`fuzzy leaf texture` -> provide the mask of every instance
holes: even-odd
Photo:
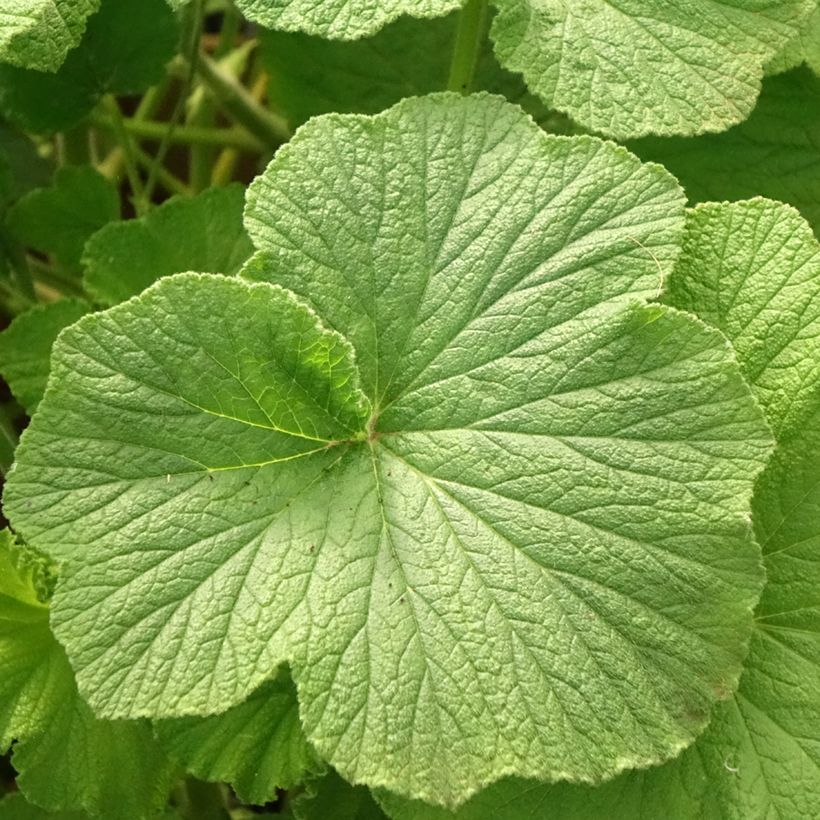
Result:
[[[0,12],[0,62],[8,62],[24,68],[53,72],[59,68],[69,51],[77,45],[85,29],[87,18],[98,9],[101,0],[7,0]]]
[[[531,91],[541,96],[548,106],[562,111],[587,128],[622,140],[650,134],[687,135],[724,130],[748,117],[760,92],[763,66],[799,33],[801,24],[816,7],[816,0],[789,0],[774,3],[769,0],[649,0],[582,0],[570,3],[559,0],[495,0],[499,11],[491,32],[501,64],[522,73]]]
[[[723,336],[686,314],[646,302],[677,259],[683,225],[682,193],[668,173],[598,139],[549,137],[519,110],[496,97],[443,95],[409,100],[376,117],[330,115],[310,121],[250,189],[246,214],[248,233],[262,251],[244,272],[260,282],[187,274],[162,280],[135,300],[84,319],[62,334],[54,350],[50,388],[20,446],[5,505],[16,527],[64,567],[52,620],[94,708],[107,717],[174,716],[221,711],[244,699],[284,661],[291,665],[307,738],[346,779],[453,806],[504,773],[593,780],[673,756],[703,729],[712,706],[735,688],[763,575],[748,523],[752,482],[770,453],[770,434]],[[280,286],[309,301],[331,330]]]
[[[766,79],[758,105],[747,121],[722,134],[706,135],[692,139],[644,139],[629,145],[643,158],[660,162],[680,179],[692,203],[729,200],[740,200],[759,195],[786,202],[796,207],[811,224],[816,235],[820,238],[820,164],[817,157],[817,147],[820,143],[820,78],[806,67]]]
[[[48,810],[82,811],[119,820],[135,820],[153,815],[165,804],[170,786],[171,768],[146,725],[135,722],[97,720],[77,692],[74,676],[64,651],[50,631],[48,602],[44,600],[37,557],[28,558],[6,529],[0,533],[0,659],[4,673],[0,679],[0,751],[5,752],[12,740],[16,738],[12,761],[18,773],[17,785],[30,801]],[[130,784],[127,790],[122,789],[123,782]]]
[[[820,74],[820,6],[817,8],[803,25],[800,32],[766,67],[768,73],[776,73],[788,70],[804,63],[810,67],[816,74]]]
[[[718,705],[706,733],[678,758],[663,767],[628,773],[597,788],[544,784],[516,779],[501,781],[478,795],[454,813],[380,793],[379,798],[393,820],[539,820],[548,814],[568,820],[654,820],[659,817],[702,818],[706,820],[761,820],[820,816],[820,527],[820,470],[816,462],[820,442],[819,379],[813,365],[817,315],[813,308],[820,275],[817,263],[818,246],[805,222],[788,206],[763,200],[731,204],[706,204],[689,213],[684,254],[670,282],[670,300],[722,328],[736,347],[742,369],[748,374],[773,426],[780,431],[778,450],[756,486],[753,509],[757,535],[763,548],[768,580],[756,612],[755,627],[739,690],[728,703]],[[792,359],[809,369],[790,371],[782,365]],[[782,394],[770,389],[776,375],[781,375]]]
[[[353,40],[374,34],[385,25],[404,15],[420,18],[438,17],[460,7],[463,0],[236,0],[236,6],[247,18],[272,29],[287,31],[298,31],[330,39]]]

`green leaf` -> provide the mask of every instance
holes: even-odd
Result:
[[[669,282],[668,303],[695,314],[727,335],[738,355],[742,371],[754,389],[778,438],[798,425],[807,408],[816,403],[815,390],[820,379],[820,246],[803,218],[789,206],[761,199],[737,203],[703,204],[689,213],[683,253]]]
[[[820,74],[820,6],[818,6],[810,17],[804,22],[800,32],[766,67],[768,73],[776,73],[788,70],[805,62],[816,74]]]
[[[120,202],[118,192],[111,182],[90,166],[65,166],[58,171],[51,186],[30,191],[9,210],[7,225],[12,235],[19,243],[40,252],[52,255],[63,265],[72,270],[78,269],[84,246],[89,237],[102,227],[120,216]]]
[[[301,783],[309,773],[320,771],[323,767],[305,738],[299,718],[295,686],[288,676],[282,674],[262,685],[245,701],[222,714],[204,718],[191,717],[157,722],[154,727],[168,756],[202,780],[229,782],[243,803],[262,804],[275,800],[277,789],[289,789]]]
[[[88,815],[83,812],[66,811],[53,813],[27,802],[24,796],[20,792],[15,792],[4,797],[0,802],[0,820],[88,820]]]
[[[816,0],[787,0],[775,3],[764,0],[688,0],[682,3],[665,0],[628,0],[619,4],[603,0],[571,3],[537,0],[497,0],[498,14],[491,31],[501,65],[522,73],[531,91],[541,96],[546,104],[565,113],[589,129],[622,139],[652,134],[687,135],[724,130],[748,117],[758,97],[764,65],[796,35],[803,21],[816,5]]]
[[[279,31],[263,31],[260,40],[261,56],[270,75],[269,98],[274,108],[286,116],[292,125],[299,126],[315,115],[332,112],[342,112],[375,114],[407,97],[439,91],[447,86],[458,15],[454,13],[442,18],[427,21],[404,17],[390,24],[373,36],[348,42],[328,40],[317,36]],[[520,104],[542,124],[548,124],[548,114],[538,100],[528,93],[522,79],[500,67],[492,52],[491,44],[487,42],[478,62],[474,87],[504,95],[507,99]]]
[[[326,820],[331,817],[335,820],[386,820],[386,816],[366,788],[349,784],[335,772],[330,771],[326,776],[309,784],[307,792],[296,797],[293,802],[293,813],[296,820]]]
[[[307,738],[344,777],[453,806],[505,772],[590,780],[674,755],[702,730],[712,705],[735,687],[762,578],[748,520],[752,482],[770,452],[770,435],[722,335],[686,314],[644,302],[677,258],[683,216],[681,193],[669,174],[600,139],[548,137],[518,109],[497,98],[442,96],[410,99],[376,118],[332,115],[310,121],[249,192],[246,222],[263,254],[248,271],[299,291],[357,352],[274,285],[192,274],[167,278],[128,303],[86,318],[62,333],[53,357],[53,385],[23,439],[6,493],[6,512],[33,543],[64,563],[52,621],[96,710],[105,716],[174,716],[222,711],[245,698],[283,661],[291,665]]]
[[[817,147],[820,142],[820,78],[804,67],[790,73],[766,78],[758,105],[748,120],[723,134],[702,136],[695,139],[646,139],[630,145],[642,158],[660,161],[680,179],[692,203],[711,201],[740,200],[760,195],[786,202],[796,207],[811,224],[816,235],[820,236],[820,164],[817,160]]]
[[[5,0],[4,9],[0,11],[0,62],[8,62],[22,67],[45,71],[55,71],[61,65],[69,50],[77,45],[86,27],[86,20],[99,6],[101,0]]]
[[[87,303],[78,299],[63,299],[56,302],[36,306],[15,318],[7,329],[0,333],[0,373],[7,382],[14,395],[29,415],[33,414],[44,394],[49,373],[51,350],[54,342],[61,331],[91,310]]]
[[[50,631],[48,606],[37,593],[43,583],[38,579],[39,565],[20,564],[18,549],[7,529],[0,533],[0,659],[4,673],[0,679],[0,748],[7,749],[12,739],[17,739],[13,757],[19,787],[30,801],[49,810],[80,810],[107,817],[129,820],[150,816],[165,804],[170,787],[171,767],[157,746],[147,725],[135,722],[111,722],[97,720],[77,692],[73,673],[63,650]]]
[[[236,273],[253,251],[242,222],[245,189],[238,184],[226,187],[210,189],[193,198],[175,197],[137,220],[108,224],[92,237],[86,246],[83,262],[86,289],[99,303],[112,306],[141,292],[160,277],[190,270],[230,274]]]
[[[236,6],[246,17],[269,28],[287,31],[298,31],[330,39],[351,40],[371,35],[403,14],[418,18],[438,17],[460,7],[463,0],[348,0],[236,0]]]
[[[0,64],[0,110],[27,130],[39,133],[49,133],[69,128],[77,124],[90,112],[104,93],[134,94],[145,90],[163,77],[166,63],[173,57],[177,47],[178,29],[175,16],[164,0],[102,0],[100,11],[90,17],[82,40],[55,73],[50,73]]]

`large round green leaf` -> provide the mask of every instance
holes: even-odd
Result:
[[[749,534],[751,484],[770,451],[770,434],[722,335],[686,314],[647,303],[676,259],[683,222],[682,193],[668,173],[598,139],[549,137],[519,110],[497,98],[442,96],[408,100],[378,117],[332,115],[310,121],[252,187],[245,221],[261,253],[245,272],[268,283],[183,274],[163,280],[133,301],[81,320],[57,340],[49,389],[22,443],[5,500],[15,525],[64,564],[53,617],[85,692],[102,715],[169,716],[220,711],[243,699],[283,661],[292,665],[305,730],[313,745],[347,778],[452,806],[504,773],[591,781],[670,757],[701,732],[714,701],[727,697],[736,684],[762,579],[758,550]],[[329,330],[279,285],[298,291],[334,329]]]

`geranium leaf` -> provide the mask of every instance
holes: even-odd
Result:
[[[642,158],[660,161],[680,179],[692,203],[744,199],[759,195],[786,202],[796,207],[811,224],[816,235],[820,236],[820,169],[816,147],[820,142],[820,78],[805,67],[788,73],[767,78],[757,106],[747,121],[722,134],[701,136],[695,139],[645,139],[630,145]]]
[[[816,74],[820,74],[820,6],[819,6],[804,23],[799,33],[766,67],[768,73],[777,73],[791,69],[803,63],[807,64]]]
[[[69,50],[77,45],[85,29],[87,19],[99,6],[101,0],[8,0],[0,13],[0,61],[41,71],[55,71],[61,65]]]
[[[30,415],[34,412],[44,393],[49,373],[51,350],[54,342],[61,331],[76,321],[90,310],[90,306],[80,299],[64,299],[55,302],[34,307],[14,319],[9,327],[0,334],[0,372],[9,385],[15,397]]]
[[[523,73],[529,87],[551,107],[557,108],[588,128],[621,139],[651,134],[694,134],[724,130],[748,117],[759,94],[764,64],[777,54],[798,32],[801,24],[816,5],[814,0],[789,0],[775,4],[758,0],[689,0],[683,3],[660,0],[629,0],[617,4],[603,0],[569,4],[552,0],[497,0],[498,14],[491,32],[499,59],[506,68]]]
[[[686,314],[646,303],[679,253],[681,194],[671,176],[607,142],[547,136],[519,110],[497,98],[442,95],[409,100],[375,118],[333,115],[313,120],[285,147],[250,191],[246,224],[263,253],[246,271],[276,284],[186,274],[162,280],[140,297],[67,328],[56,343],[50,389],[21,444],[6,494],[6,512],[28,538],[64,563],[52,619],[94,707],[106,716],[174,716],[221,711],[245,698],[283,661],[291,665],[309,741],[347,778],[453,806],[504,772],[590,780],[670,757],[701,732],[714,701],[729,696],[737,680],[762,576],[748,521],[752,482],[770,452],[770,435],[722,335]],[[317,320],[277,284],[297,289],[355,349]]]
[[[301,783],[308,774],[321,771],[323,767],[305,738],[299,718],[296,690],[288,675],[281,675],[263,684],[246,700],[224,713],[204,718],[191,717],[156,722],[155,729],[162,745],[171,758],[202,780],[229,782],[243,803],[262,804],[274,800],[278,789],[289,789]]]
[[[792,207],[762,199],[730,204],[706,204],[695,208],[688,216],[683,253],[669,282],[668,303],[697,314],[704,321],[719,328],[731,341],[739,357],[741,368],[758,396],[778,437],[800,424],[801,417],[816,400],[816,388],[820,375],[820,247],[806,221]]]
[[[21,793],[13,792],[0,799],[0,820],[88,820],[89,816],[83,812],[64,811],[56,813],[51,812],[29,803]]]
[[[90,166],[66,166],[58,171],[51,186],[30,191],[10,209],[7,220],[9,230],[18,242],[35,250],[52,255],[66,267],[74,270],[78,268],[85,243],[91,235],[110,222],[119,219],[120,203],[117,190],[111,182]]]
[[[140,219],[108,224],[93,236],[86,246],[83,261],[86,288],[95,299],[105,305],[117,304],[144,290],[160,277],[190,270],[230,274],[236,273],[253,251],[242,222],[245,189],[238,184],[226,187],[209,189],[193,198],[174,197]]]
[[[27,561],[24,549],[15,544],[7,529],[0,533],[0,659],[4,673],[0,680],[0,750],[5,751],[15,738],[13,763],[18,772],[17,784],[30,801],[49,810],[84,811],[94,815],[131,820],[151,816],[164,805],[170,788],[171,768],[144,723],[98,721],[77,692],[73,673],[63,650],[49,630],[49,604],[44,600],[40,561],[35,555]],[[133,785],[126,790],[121,789],[122,781]]]
[[[441,16],[461,6],[463,0],[348,0],[236,0],[236,5],[246,17],[269,28],[287,31],[299,31],[331,39],[350,40],[372,35],[385,25],[403,15],[421,18]]]
[[[102,0],[100,10],[89,18],[81,43],[71,51],[59,69],[52,73],[0,64],[0,110],[27,130],[39,133],[49,133],[69,128],[85,118],[104,93],[133,94],[144,90],[162,78],[166,64],[175,54],[178,37],[176,18],[164,0]]]

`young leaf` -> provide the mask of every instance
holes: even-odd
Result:
[[[820,378],[820,246],[803,218],[792,207],[761,199],[731,204],[704,204],[689,213],[682,257],[669,281],[668,303],[691,312],[722,331],[729,338],[738,355],[742,371],[754,389],[778,438],[798,425],[807,408],[816,401],[816,388]]]
[[[601,0],[572,4],[526,0],[497,0],[498,14],[491,33],[503,66],[522,73],[530,89],[541,96],[547,105],[564,112],[588,128],[621,139],[653,134],[688,135],[724,130],[748,117],[759,94],[764,65],[798,33],[800,25],[816,6],[815,0],[788,0],[774,4],[750,0],[690,0],[682,4],[656,0],[638,0],[617,4]]]
[[[140,219],[106,225],[88,241],[82,261],[85,272],[85,284],[88,291],[102,305],[114,305],[139,293],[160,277],[190,270],[230,274],[236,273],[253,251],[242,222],[245,189],[238,184],[222,188],[212,188],[193,198],[175,197]]]
[[[722,335],[683,313],[644,304],[677,256],[682,219],[680,190],[664,171],[598,139],[549,137],[517,109],[496,98],[444,95],[407,101],[375,118],[334,115],[310,121],[250,191],[246,223],[265,255],[248,271],[302,291],[357,352],[277,286],[188,274],[164,279],[134,300],[83,320],[62,334],[53,357],[52,386],[25,436],[6,495],[6,511],[26,535],[64,563],[52,620],[96,709],[108,716],[167,716],[221,711],[244,698],[284,660],[291,664],[308,739],[346,777],[452,806],[504,772],[590,780],[670,757],[701,732],[714,700],[726,697],[736,684],[762,577],[747,518],[752,482],[770,451],[770,435]]]
[[[296,126],[319,114],[335,112],[376,114],[406,97],[439,91],[447,85],[458,18],[458,12],[442,18],[426,21],[403,16],[372,36],[352,41],[336,41],[299,33],[264,31],[260,38],[261,56],[270,74],[269,98],[272,104]],[[488,42],[482,52],[476,69],[475,88],[498,93],[521,105],[540,121],[546,121],[548,114],[538,100],[528,93],[522,79],[500,67]]]
[[[4,9],[0,10],[0,62],[7,62],[23,67],[45,72],[57,70],[65,58],[68,51],[76,46],[85,30],[86,20],[99,6],[101,0],[6,0]]]
[[[692,203],[710,201],[739,200],[760,195],[787,202],[796,207],[811,224],[816,235],[820,236],[820,164],[817,160],[817,146],[820,142],[820,77],[805,68],[766,79],[758,105],[748,120],[723,134],[702,136],[695,139],[646,139],[630,145],[641,157],[661,162],[681,180]]]
[[[120,203],[117,191],[111,182],[90,166],[66,166],[58,171],[51,186],[30,191],[10,209],[7,219],[8,228],[18,242],[43,253],[51,254],[64,266],[73,270],[78,269],[85,241],[101,227],[120,217]]]
[[[49,372],[51,351],[53,344],[60,332],[89,311],[89,305],[82,300],[64,299],[45,305],[39,305],[16,317],[8,328],[0,334],[0,373],[8,383],[15,397],[30,415],[34,412],[44,393]]]
[[[0,531],[0,659],[4,673],[0,680],[0,748],[7,749],[12,739],[17,739],[13,757],[18,785],[29,800],[49,810],[80,810],[107,817],[127,820],[148,817],[165,804],[170,786],[171,769],[145,724],[133,722],[110,722],[97,720],[77,692],[73,673],[63,650],[49,630],[49,607],[37,593],[40,583],[15,557],[17,548],[8,530]],[[121,788],[124,781],[130,784],[128,789]]]
[[[269,28],[287,31],[298,31],[330,39],[351,40],[372,35],[385,25],[403,15],[421,18],[441,16],[461,6],[463,0],[357,0],[236,0],[236,6],[246,17]]]
[[[176,19],[164,0],[102,0],[100,10],[90,18],[80,45],[69,53],[64,63],[53,73],[0,64],[0,110],[28,130],[40,133],[59,131],[75,125],[89,113],[104,93],[130,94],[142,91],[162,79],[166,63],[174,56],[178,38]]]
[[[766,67],[767,73],[778,73],[798,66],[802,63],[806,63],[816,74],[820,74],[820,6],[817,8],[803,25],[800,32]]]
[[[243,803],[262,804],[275,799],[277,789],[288,789],[301,783],[308,774],[321,771],[323,767],[305,738],[299,718],[296,690],[288,675],[282,674],[263,684],[245,701],[222,714],[204,718],[191,717],[157,722],[155,729],[166,753],[195,776],[204,780],[229,782]]]

